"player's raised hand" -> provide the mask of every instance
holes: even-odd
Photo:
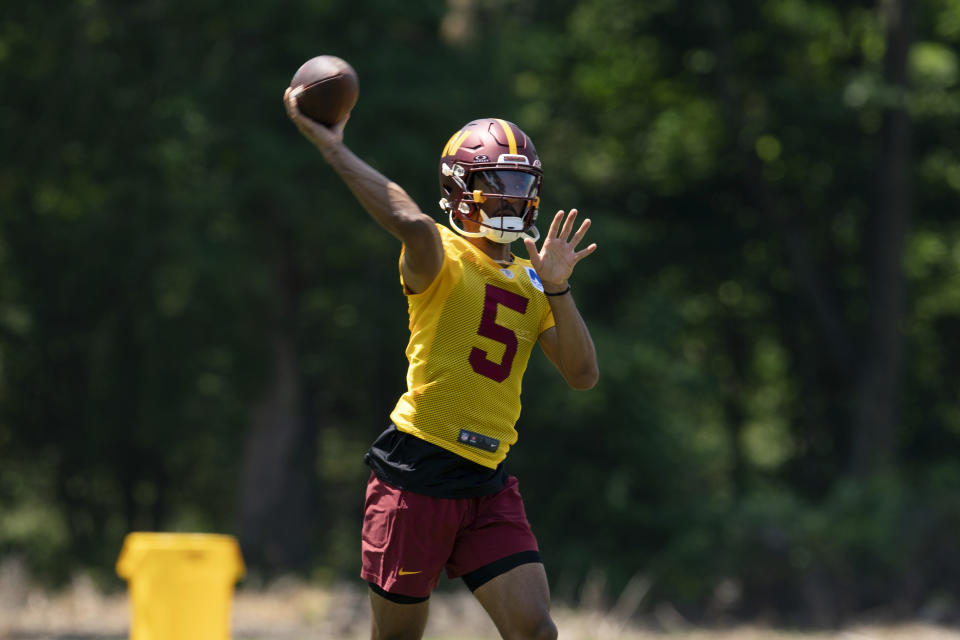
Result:
[[[295,88],[287,88],[284,93],[283,100],[287,114],[304,136],[322,151],[341,143],[343,139],[344,128],[349,118],[349,113],[341,120],[333,125],[328,127],[304,115],[298,107],[297,98],[299,86]]]
[[[590,219],[585,219],[574,234],[573,230],[577,215],[577,209],[571,209],[564,221],[564,210],[558,210],[538,251],[534,240],[524,239],[530,260],[540,279],[549,292],[561,291],[567,287],[569,278],[576,264],[591,254],[598,248],[595,242],[578,251],[577,247],[583,239],[591,224]]]

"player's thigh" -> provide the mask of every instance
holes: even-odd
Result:
[[[537,562],[520,565],[490,580],[475,590],[474,595],[486,610],[505,640],[554,640],[557,636],[557,631],[550,615],[550,600],[549,589],[543,564]]]
[[[429,606],[429,600],[411,604],[401,604],[384,598],[370,590],[371,615],[371,640],[419,640],[423,635],[428,616]]]
[[[432,497],[405,491],[381,481],[372,475],[368,487],[361,538],[361,577],[376,588],[378,595],[399,604],[406,604],[404,600],[427,598],[436,586],[447,558],[455,544],[459,523],[462,519],[462,501]]]

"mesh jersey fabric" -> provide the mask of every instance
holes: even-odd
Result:
[[[516,422],[521,411],[521,381],[532,350],[541,333],[556,324],[541,283],[529,261],[516,257],[509,267],[501,266],[467,240],[438,223],[445,256],[439,273],[426,290],[412,295],[404,286],[408,302],[410,338],[406,351],[409,362],[406,390],[389,416],[398,429],[492,469],[504,460],[510,447],[517,442]]]

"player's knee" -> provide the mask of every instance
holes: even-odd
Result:
[[[557,625],[553,624],[553,620],[550,616],[546,616],[540,626],[540,632],[537,636],[537,640],[557,640]]]
[[[547,612],[542,613],[544,614],[528,619],[523,629],[514,637],[518,640],[557,640],[558,636],[558,631],[556,626]]]
[[[558,631],[556,626],[550,617],[546,616],[542,621],[537,633],[534,637],[537,640],[557,640],[558,636]]]

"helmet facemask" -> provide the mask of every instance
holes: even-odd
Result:
[[[516,169],[472,169],[464,182],[469,186],[463,192],[458,207],[450,210],[450,222],[456,231],[467,237],[485,237],[494,242],[507,244],[521,238],[539,239],[539,233],[535,225],[539,202],[540,174]],[[457,224],[457,220],[470,222],[477,227],[477,231],[470,231]]]

